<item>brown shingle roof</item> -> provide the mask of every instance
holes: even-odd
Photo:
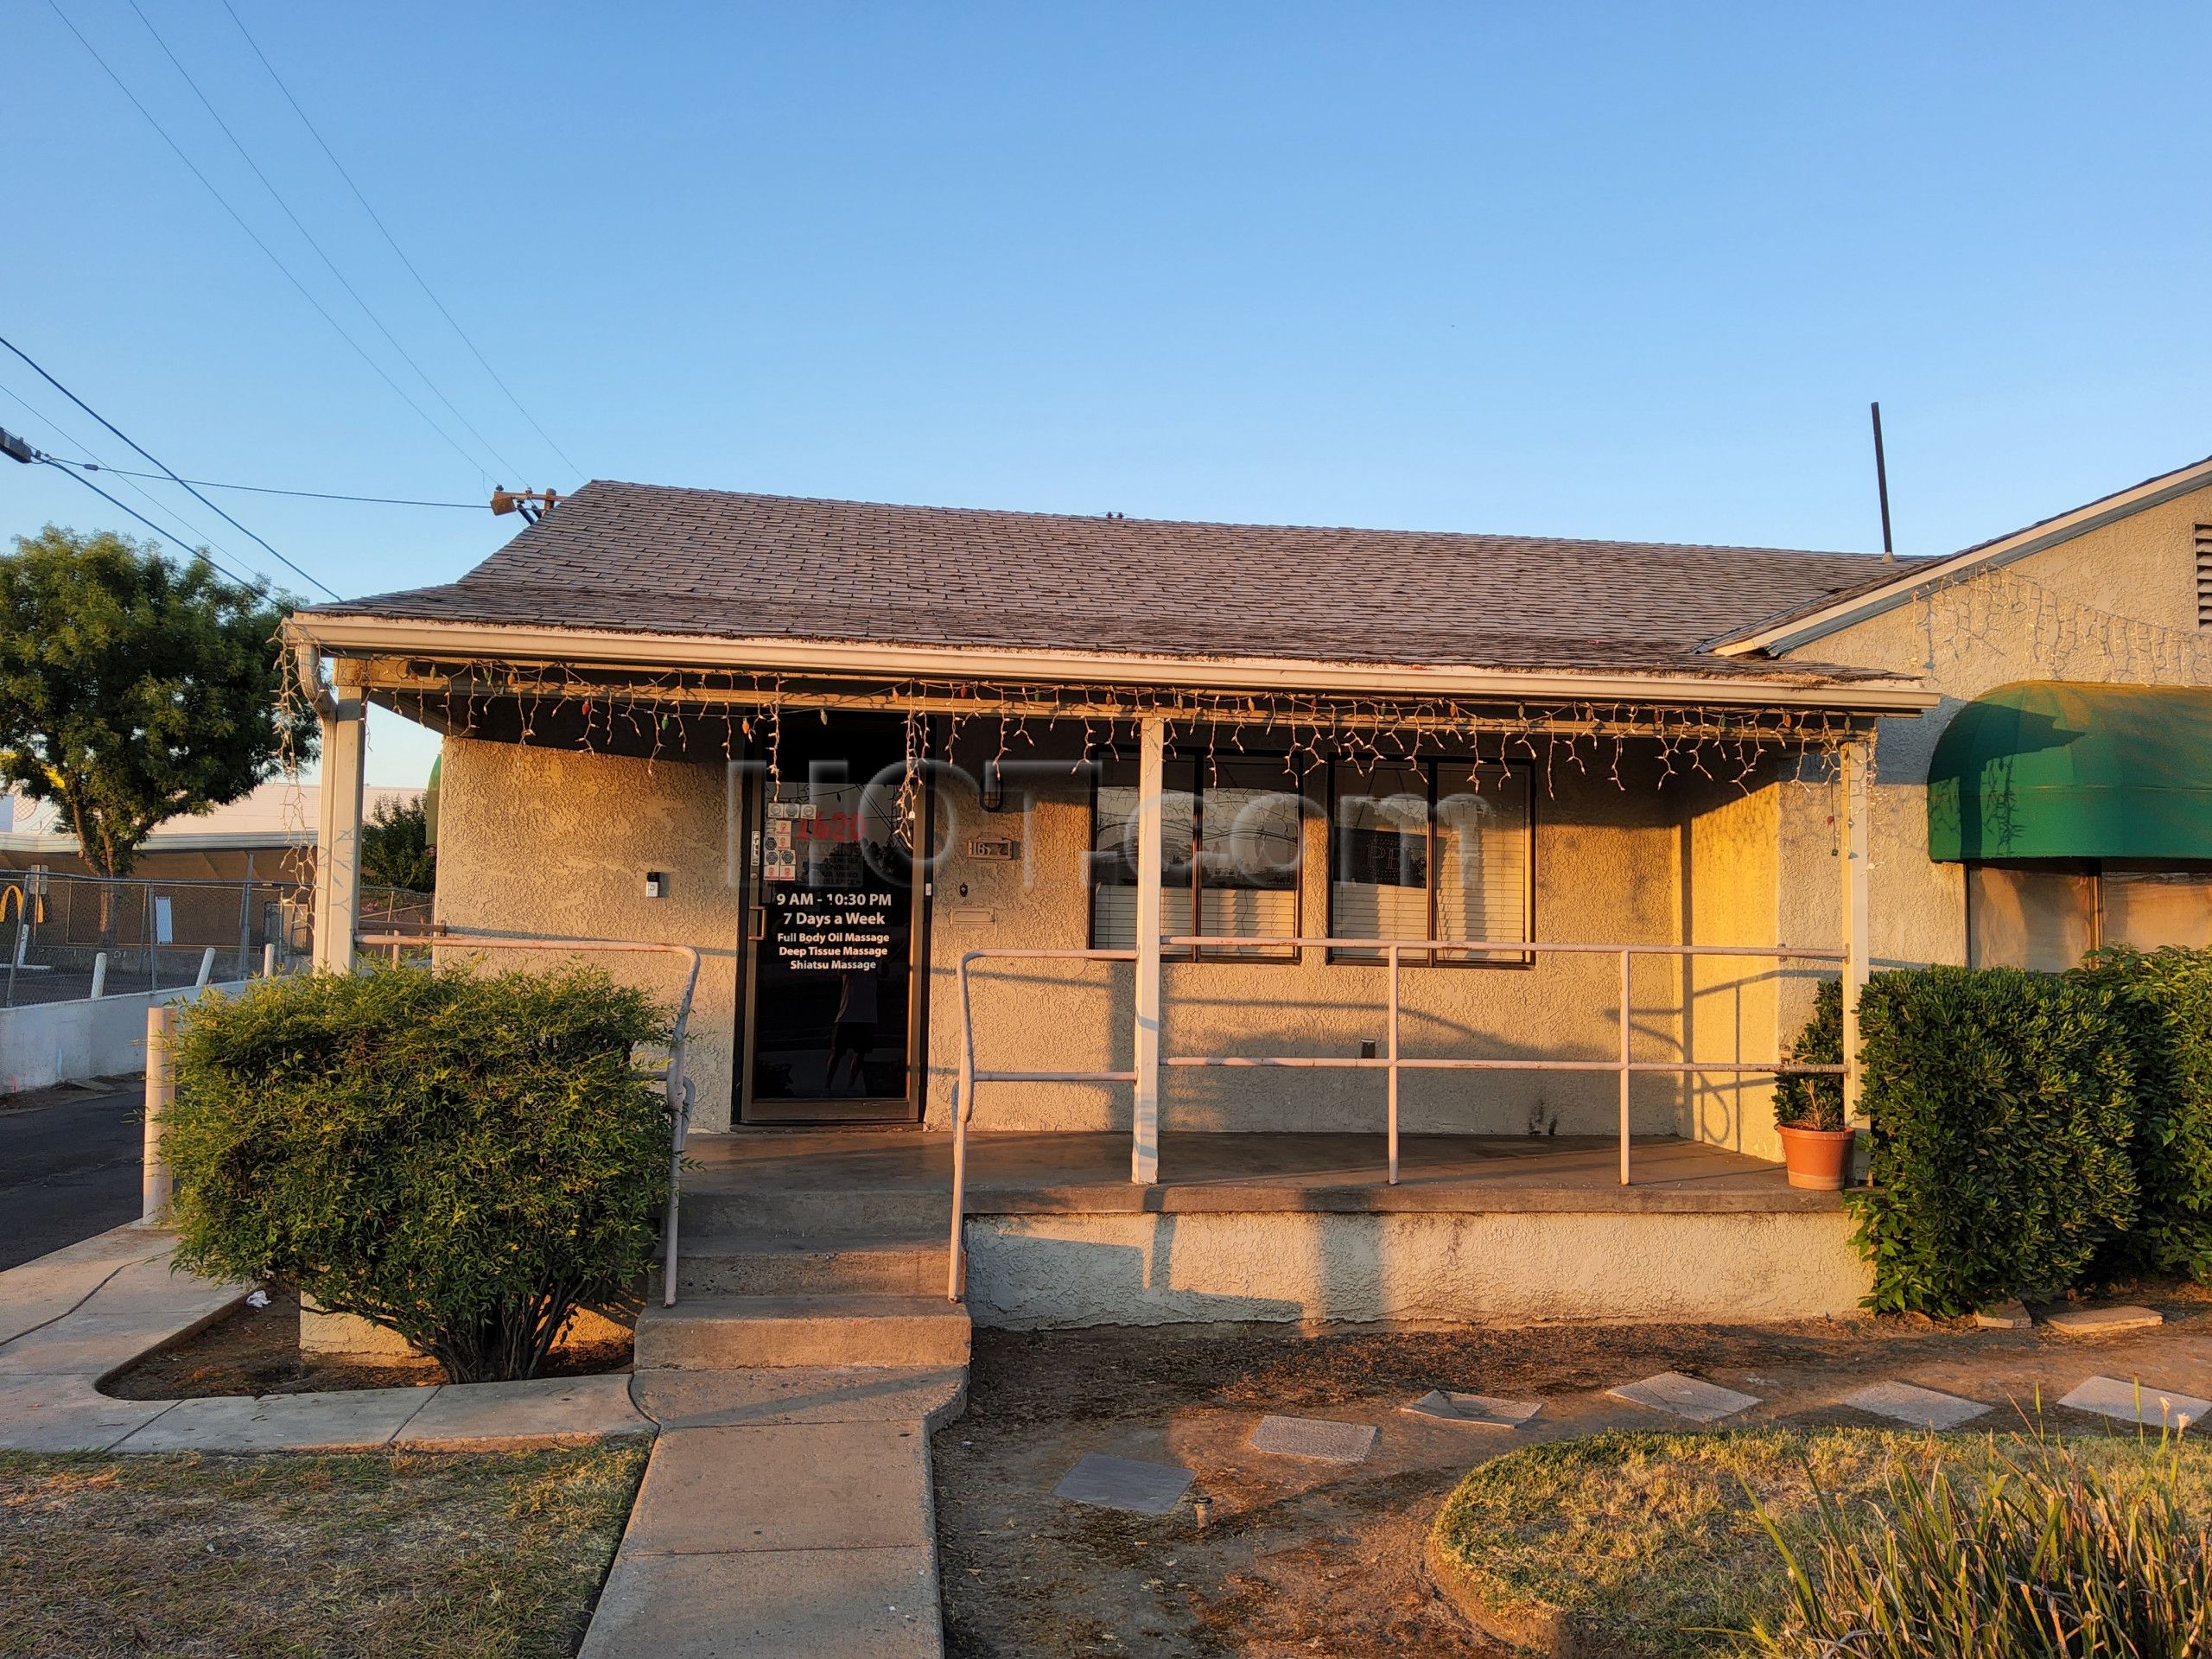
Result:
[[[1868,555],[1524,537],[1206,524],[855,503],[594,481],[455,583],[321,607],[316,614],[713,636],[1491,668],[1742,673],[1753,666],[1700,653],[1702,642],[1862,583],[1879,569]]]

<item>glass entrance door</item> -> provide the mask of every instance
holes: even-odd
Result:
[[[911,1121],[918,1115],[913,1038],[918,1024],[917,835],[905,833],[901,811],[922,812],[919,787],[903,792],[905,737],[896,723],[786,719],[775,780],[762,777],[753,834],[744,1118],[753,1122]]]

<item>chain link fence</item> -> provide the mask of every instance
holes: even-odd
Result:
[[[313,955],[313,887],[295,880],[93,877],[36,870],[0,872],[0,1006],[10,1007],[190,986],[203,978],[222,981],[303,969]],[[431,922],[432,896],[398,889],[370,887],[362,890],[362,925],[380,931],[427,929]]]

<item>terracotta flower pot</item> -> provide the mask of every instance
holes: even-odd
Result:
[[[1778,1124],[1777,1132],[1783,1142],[1789,1185],[1820,1190],[1839,1190],[1847,1183],[1856,1129],[1827,1130]]]

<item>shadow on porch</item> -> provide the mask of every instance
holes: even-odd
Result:
[[[1130,1139],[1127,1132],[971,1132],[969,1136],[966,1214],[991,1215],[1307,1211],[1327,1213],[1713,1212],[1835,1211],[1838,1195],[1789,1187],[1782,1166],[1714,1146],[1662,1136],[1633,1141],[1634,1184],[1618,1183],[1618,1143],[1615,1138],[1409,1135],[1402,1138],[1400,1184],[1385,1183],[1385,1138],[1377,1133],[1166,1133],[1160,1137],[1160,1181],[1148,1186],[1130,1181]],[[949,1222],[952,1147],[950,1134],[909,1131],[759,1130],[692,1137],[683,1197],[775,1210],[833,1195],[872,1195],[884,1209]]]

